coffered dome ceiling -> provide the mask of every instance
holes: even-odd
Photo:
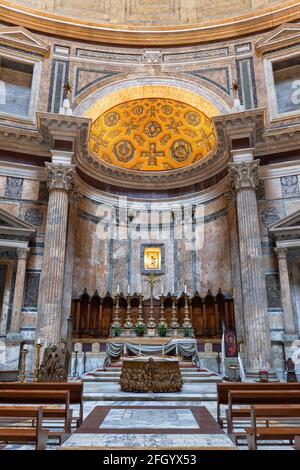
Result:
[[[125,102],[110,109],[98,117],[92,124],[89,141],[90,151],[99,159],[114,166],[137,171],[168,171],[188,166],[200,161],[214,151],[216,144],[216,137],[212,122],[203,112],[185,103],[171,99],[155,98],[144,98]]]
[[[177,25],[202,22],[206,20],[230,18],[281,4],[289,3],[288,1],[276,0],[236,0],[125,0],[121,2],[120,0],[87,0],[83,2],[79,0],[15,0],[14,3],[41,10],[46,12],[77,19],[96,21],[103,23],[128,24],[132,25],[136,24],[149,26],[154,25]]]

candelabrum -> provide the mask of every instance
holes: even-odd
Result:
[[[120,310],[120,304],[119,306],[120,300],[120,295],[121,294],[117,293],[116,298],[116,300],[114,312],[114,318],[113,322],[112,327],[119,328],[121,325],[119,316]]]
[[[139,296],[139,297],[138,318],[136,324],[136,326],[140,325],[144,325],[143,310],[143,296],[141,293]]]
[[[167,324],[165,318],[164,300],[164,296],[165,295],[161,294],[160,299],[160,316],[159,325],[162,325],[167,326]]]
[[[42,349],[42,344],[38,342],[35,345],[35,361],[34,378],[34,382],[38,382],[39,378],[40,357],[41,347]]]
[[[184,316],[184,321],[182,327],[185,328],[192,328],[192,325],[190,317],[190,310],[188,296],[186,292],[185,294],[185,299]]]
[[[126,317],[124,327],[124,328],[129,330],[129,329],[133,328],[133,324],[131,318],[131,297],[129,293],[127,296],[127,300]]]
[[[150,293],[151,291],[150,297],[150,301],[149,318],[147,323],[147,327],[150,329],[152,329],[156,328],[156,325],[154,315],[154,304],[153,300],[154,300],[153,292],[155,283],[158,282],[158,281],[154,275],[153,274],[149,276],[148,277],[148,282],[150,286]]]
[[[177,318],[176,300],[176,296],[174,294],[172,297],[172,307],[171,314],[172,312],[171,324],[171,328],[174,329],[174,330],[179,328],[179,324]]]
[[[19,380],[20,382],[24,382],[25,380],[25,371],[26,357],[28,350],[25,348],[21,350],[20,355],[21,355],[20,360],[20,365]]]

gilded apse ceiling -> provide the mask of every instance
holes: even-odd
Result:
[[[212,152],[216,145],[216,138],[212,122],[204,113],[193,107],[182,102],[169,99],[157,98],[145,98],[122,103],[107,111],[95,120],[91,128],[89,141],[90,151],[101,160],[118,167],[138,171],[166,171],[185,167],[201,160]]]

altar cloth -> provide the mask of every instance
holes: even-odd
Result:
[[[187,357],[191,358],[193,364],[200,368],[200,363],[198,355],[196,339],[190,338],[181,338],[171,339],[165,338],[168,342],[161,344],[153,344],[156,338],[132,338],[127,338],[127,341],[120,341],[120,338],[116,338],[115,342],[111,339],[107,342],[106,349],[106,355],[104,367],[108,366],[111,362],[112,359],[117,359],[130,353],[136,356],[145,356],[149,357],[154,356],[162,356],[169,355]],[[142,339],[148,339],[147,343],[143,344]],[[158,339],[164,339],[162,338],[157,338]],[[139,340],[139,342],[135,341]]]

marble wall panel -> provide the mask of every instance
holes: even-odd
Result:
[[[204,243],[203,249],[197,252],[197,264],[200,274],[200,292],[205,294],[209,288],[215,293],[220,287],[224,293],[232,294],[232,283],[230,257],[229,240],[228,223],[227,216],[222,216],[213,222],[205,224]]]
[[[264,180],[265,194],[265,199],[269,200],[272,199],[277,199],[282,197],[282,187],[281,182],[279,178],[269,178],[271,179],[266,179]]]
[[[23,187],[23,181],[25,181],[21,178],[19,178],[8,176],[6,180],[5,195],[5,197],[12,198],[20,198],[22,197]]]
[[[23,179],[23,186],[22,199],[27,200],[33,200],[35,201],[39,199],[39,192],[40,182],[36,180]]]
[[[7,178],[6,176],[0,176],[0,197],[4,197],[5,195],[6,182]]]

